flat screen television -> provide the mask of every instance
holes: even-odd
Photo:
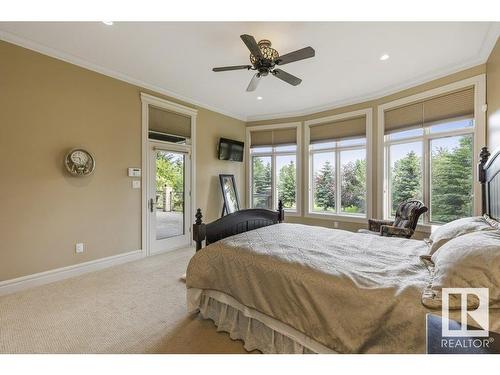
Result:
[[[243,160],[244,147],[244,143],[239,141],[224,138],[220,138],[219,142],[218,151],[218,158],[221,160],[226,160],[242,162]]]

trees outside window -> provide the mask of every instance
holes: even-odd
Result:
[[[359,214],[366,213],[366,152],[363,148],[362,150],[342,151],[340,155],[341,159],[341,211],[347,213]]]
[[[311,211],[315,213],[325,213],[351,215],[366,215],[366,156],[365,139],[349,140],[348,144],[345,140],[327,142],[322,145],[311,145],[310,156],[312,164],[312,174]]]
[[[445,223],[464,217],[472,216],[473,210],[473,138],[470,134],[466,136],[452,137],[431,141],[432,158],[431,161],[431,207],[430,222]]]
[[[314,194],[314,211],[331,211],[335,210],[336,204],[336,194],[335,171],[333,166],[330,161],[326,161],[320,171],[315,174],[314,181],[314,187],[315,185]]]
[[[386,136],[386,146],[389,150],[388,155],[389,202],[390,216],[394,216],[399,203],[411,198],[422,200],[429,208],[428,214],[424,216],[424,222],[440,224],[449,222],[461,218],[471,216],[473,211],[473,127],[470,119],[462,121],[462,127],[459,121],[444,122],[422,130],[419,136],[404,140],[403,134],[409,131],[396,133]],[[427,181],[424,185],[425,168],[429,168]]]
[[[252,170],[251,177],[251,207],[256,208],[277,209],[278,200],[282,201],[284,209],[290,212],[297,211],[297,145],[290,145],[286,146],[281,146],[251,149]]]
[[[277,159],[278,179],[278,199],[281,199],[283,204],[284,208],[288,209],[292,209],[296,207],[296,169],[295,156],[291,157],[291,156],[282,157],[280,155]]]
[[[271,195],[272,185],[271,157],[262,157],[253,156],[252,183],[252,206],[255,208],[261,208],[272,209],[272,193]]]
[[[422,156],[422,141],[405,143],[394,145],[390,147],[391,171],[390,170],[391,200],[391,216],[394,216],[399,204],[409,199],[414,199],[423,200],[423,193],[422,189],[423,179]]]

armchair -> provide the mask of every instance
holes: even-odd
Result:
[[[388,237],[396,237],[411,238],[413,235],[417,225],[420,215],[428,211],[428,208],[421,201],[414,199],[409,199],[398,206],[394,220],[384,220],[370,219],[368,220],[369,230],[360,230],[360,232],[375,234]]]

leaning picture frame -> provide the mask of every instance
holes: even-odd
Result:
[[[221,216],[239,211],[240,207],[238,193],[236,188],[235,179],[234,175],[230,174],[219,174],[219,178],[224,202]]]

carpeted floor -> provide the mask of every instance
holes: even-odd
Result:
[[[227,333],[217,333],[213,322],[188,315],[186,311],[185,285],[180,279],[194,250],[182,249],[114,267],[9,295],[0,297],[0,353],[246,353],[241,342],[231,340]]]

